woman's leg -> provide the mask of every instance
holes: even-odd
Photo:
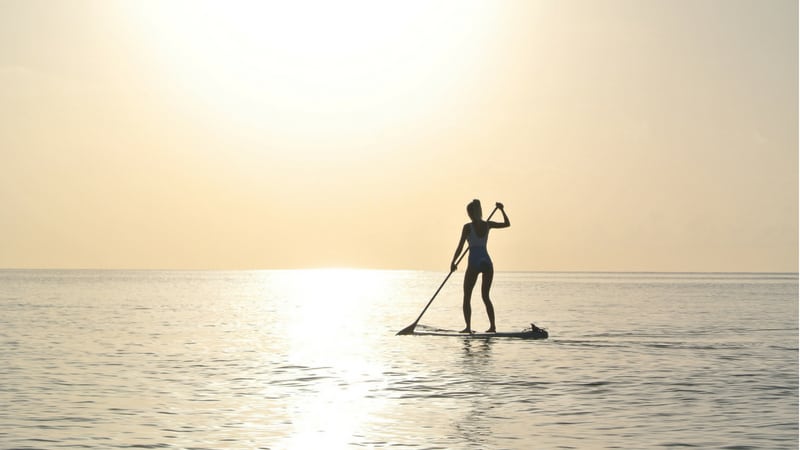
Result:
[[[490,299],[490,290],[493,279],[493,267],[490,266],[483,272],[481,290],[482,297],[487,313],[490,323],[490,327],[486,332],[494,332],[496,331],[494,310],[493,305]]]
[[[461,332],[471,333],[471,295],[477,280],[478,272],[467,267],[464,278],[463,290],[464,294],[463,299],[463,311],[466,328]]]

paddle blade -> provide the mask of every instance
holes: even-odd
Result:
[[[413,334],[415,328],[417,324],[417,322],[412,323],[412,324],[396,333],[396,335],[408,335]]]

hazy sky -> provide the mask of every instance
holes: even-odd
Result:
[[[0,1],[0,268],[261,268],[348,267],[447,270],[471,198],[481,198],[487,215],[495,201],[504,201],[513,227],[493,232],[489,245],[497,270],[774,271],[798,271],[798,7],[796,1],[680,0],[306,2]]]

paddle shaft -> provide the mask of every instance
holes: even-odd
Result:
[[[440,285],[431,298],[415,321],[409,326],[397,333],[398,335],[403,334],[410,334],[414,329],[430,305],[436,297],[446,283],[450,277],[454,272],[454,270],[451,270]],[[463,258],[469,251],[469,246],[461,255],[460,255],[455,264],[456,266],[460,263]],[[496,206],[486,220],[488,222],[494,214],[498,208]]]

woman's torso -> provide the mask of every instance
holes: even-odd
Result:
[[[488,254],[487,247],[489,227],[485,222],[476,223],[474,222],[469,224],[469,232],[467,236],[467,240],[469,245],[469,266],[482,265],[487,263],[491,265],[491,260]]]

